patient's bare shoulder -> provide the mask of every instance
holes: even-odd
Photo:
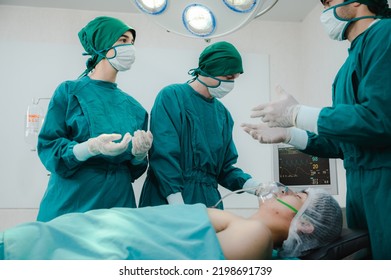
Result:
[[[227,228],[229,224],[238,219],[242,219],[242,218],[232,213],[223,210],[211,208],[207,208],[209,218],[216,232],[217,233]]]
[[[259,220],[253,219],[247,219],[228,212],[215,209],[208,209],[208,214],[215,229],[225,257],[228,259],[267,259],[271,258],[273,244],[272,241],[271,233],[267,226]]]

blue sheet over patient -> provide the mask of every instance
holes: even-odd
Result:
[[[38,222],[26,223],[10,229],[4,232],[4,259],[133,259],[137,260],[156,259],[160,260],[189,259],[224,259],[223,254],[214,229],[209,220],[205,206],[201,204],[194,205],[167,205],[134,209],[135,208],[118,208],[94,210],[82,214],[78,213],[66,214],[46,223]]]

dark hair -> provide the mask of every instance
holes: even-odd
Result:
[[[364,4],[368,7],[369,11],[376,15],[381,17],[390,18],[391,16],[391,9],[389,8],[388,1],[386,0],[357,0],[358,3],[360,3]],[[350,1],[348,0],[344,0],[344,2]],[[324,3],[324,0],[321,0],[322,3]]]

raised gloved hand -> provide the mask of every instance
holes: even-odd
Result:
[[[122,136],[119,134],[102,134],[94,138],[90,138],[87,142],[88,150],[92,155],[96,155],[101,154],[111,156],[116,156],[126,151],[130,142],[132,138],[130,134],[126,133],[121,141],[122,142],[112,142],[121,139]]]
[[[113,142],[113,141],[121,139],[122,136],[119,134],[102,134],[97,137],[91,138],[86,141],[82,143],[76,144],[73,148],[73,152],[76,158],[80,161],[84,161],[93,156],[100,154],[111,156],[115,156],[121,154],[127,150],[130,141],[132,137],[129,133],[126,133],[123,138],[121,142]]]
[[[136,132],[135,130],[132,140],[132,154],[135,156],[136,160],[140,161],[144,159],[152,145],[153,140],[153,136],[151,132],[149,130],[148,132],[141,130],[137,130]]]
[[[288,143],[291,137],[290,134],[290,130],[287,128],[283,128],[277,127],[273,128],[269,127],[266,123],[252,124],[245,123],[240,126],[242,126],[244,131],[251,135],[253,139],[257,140],[261,143],[269,144],[274,143]]]
[[[253,113],[251,115],[252,118],[261,117],[262,121],[268,124],[269,127],[291,127],[295,125],[297,115],[301,105],[300,106],[294,97],[287,93],[279,86],[276,89],[279,99],[265,104],[262,104],[252,109]]]

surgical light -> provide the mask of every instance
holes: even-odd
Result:
[[[185,8],[182,18],[185,28],[190,31],[194,35],[203,37],[208,36],[213,33],[216,24],[215,19],[213,14],[207,7],[197,4],[193,4]]]
[[[132,2],[140,11],[153,19],[158,24],[168,31],[181,35],[192,37],[208,39],[226,35],[231,33],[243,27],[256,18],[269,11],[279,0],[179,0],[132,0]]]
[[[167,5],[167,0],[136,0],[135,2],[138,8],[144,12],[150,14],[154,15],[158,14],[162,12],[166,9]]]
[[[251,11],[256,4],[257,1],[255,0],[224,0],[224,3],[230,8],[235,11],[240,12],[246,12]]]

